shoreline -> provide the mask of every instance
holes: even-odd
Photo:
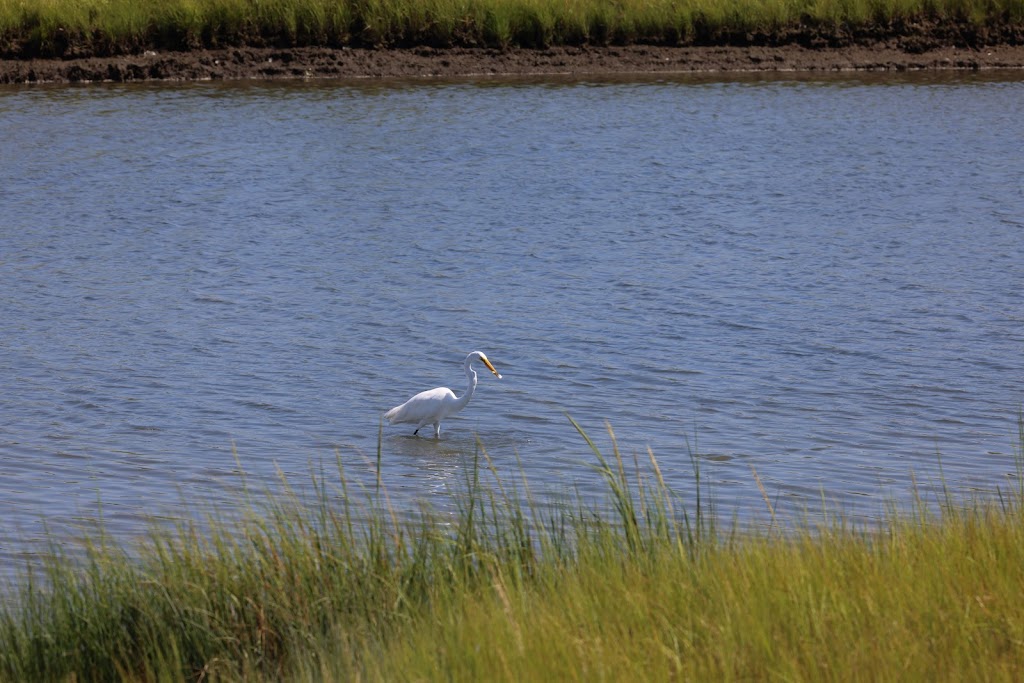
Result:
[[[644,74],[697,74],[795,72],[809,73],[1024,70],[1024,45],[997,45],[975,48],[949,46],[917,51],[884,44],[830,48],[808,48],[796,45],[677,47],[634,45],[607,47],[554,47],[541,49],[439,48],[424,47],[395,49],[340,48],[258,48],[246,47],[178,52],[147,52],[136,55],[66,59],[0,60],[0,84],[238,80],[332,79],[370,80],[387,79],[427,79],[489,76],[589,76]]]

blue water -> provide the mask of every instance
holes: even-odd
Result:
[[[607,449],[609,421],[627,458],[653,450],[671,487],[692,497],[694,454],[721,512],[747,517],[766,514],[757,476],[779,512],[820,509],[823,498],[851,515],[871,517],[913,496],[913,483],[943,476],[952,489],[988,495],[1015,485],[1018,416],[1024,396],[1024,138],[1024,80],[966,75],[949,78],[606,82],[304,83],[0,88],[0,560],[20,554],[47,529],[72,542],[78,526],[99,515],[116,537],[136,538],[153,515],[178,517],[203,502],[229,509],[240,499],[239,463],[254,482],[301,479],[338,456],[355,482],[373,482],[381,413],[421,390],[444,385],[463,391],[462,358],[474,348],[486,352],[505,379],[484,372],[469,408],[443,424],[441,439],[411,437],[412,426],[384,427],[381,476],[399,508],[444,504],[480,441],[503,475],[524,470],[534,492],[601,492],[588,449],[565,418],[571,414]]]

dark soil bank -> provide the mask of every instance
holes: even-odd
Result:
[[[481,75],[509,75],[600,74],[777,71],[889,71],[957,69],[1024,69],[1024,45],[1005,44],[988,47],[908,47],[897,42],[871,45],[814,48],[797,45],[769,46],[674,47],[646,46],[598,47],[560,47],[541,49],[412,48],[408,49],[246,48],[160,52],[148,50],[144,54],[66,59],[0,59],[0,83],[178,80],[342,78],[354,79],[449,77]]]

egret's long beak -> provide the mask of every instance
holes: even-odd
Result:
[[[501,379],[502,377],[486,357],[482,357],[480,359],[497,378]]]

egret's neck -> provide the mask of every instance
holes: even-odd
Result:
[[[465,362],[464,368],[467,378],[467,388],[464,394],[457,399],[457,409],[460,410],[468,404],[474,393],[478,380],[477,374],[471,366],[469,362]]]

